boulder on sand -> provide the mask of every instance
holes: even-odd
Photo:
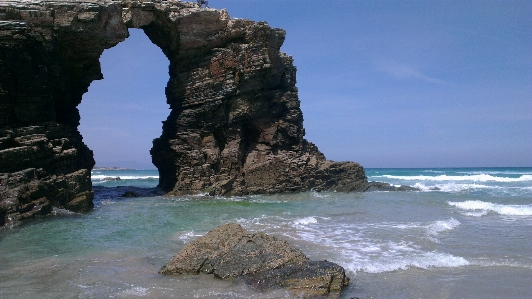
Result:
[[[286,242],[262,233],[250,233],[241,226],[234,223],[230,223],[215,228],[204,236],[197,239],[188,244],[158,272],[162,274],[211,274],[220,279],[242,277],[244,282],[258,290],[262,290],[272,287],[282,287],[303,296],[326,295],[332,292],[338,293],[350,281],[342,267],[334,263],[326,261],[310,261],[302,251]]]

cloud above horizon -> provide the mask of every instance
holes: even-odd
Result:
[[[377,63],[376,68],[377,71],[383,72],[396,79],[401,80],[416,80],[434,84],[440,84],[445,85],[450,83],[443,80],[429,76],[424,74],[418,69],[410,65],[389,61],[382,61],[379,63]]]

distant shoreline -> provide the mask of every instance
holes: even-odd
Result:
[[[129,168],[113,167],[102,167],[96,166],[91,170],[136,170],[134,169]]]

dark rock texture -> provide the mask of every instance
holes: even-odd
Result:
[[[99,58],[103,51],[128,37],[128,28],[141,28],[155,45],[160,47],[170,61],[168,83],[165,93],[172,112],[164,123],[161,137],[154,140],[151,152],[153,162],[160,171],[160,187],[173,194],[206,192],[215,195],[291,192],[313,189],[318,190],[356,191],[364,189],[366,182],[364,169],[356,163],[328,162],[316,146],[304,139],[303,117],[300,109],[292,58],[279,51],[285,36],[284,30],[271,28],[266,23],[230,18],[225,10],[201,9],[196,3],[173,1],[128,1],[91,0],[44,1],[0,0],[0,177],[4,182],[0,196],[0,223],[47,213],[54,206],[83,212],[92,206],[90,171],[94,165],[93,154],[84,143],[77,129],[80,118],[77,107],[92,81],[102,79]]]
[[[0,188],[0,225],[7,223],[14,223],[21,219],[50,213],[53,207],[58,207],[76,211],[87,211],[92,207],[93,193],[91,189],[90,169],[94,163],[92,157],[92,152],[82,143],[81,138],[75,127],[50,122],[29,125],[22,127],[6,127],[0,128],[0,178],[2,186]]]
[[[391,185],[387,183],[380,182],[376,182],[372,181],[367,184],[363,191],[365,192],[380,191],[420,191],[420,189],[414,187],[402,185],[397,186],[395,185]]]
[[[275,238],[262,233],[249,234],[241,225],[230,223],[215,228],[204,236],[197,239],[188,244],[167,264],[159,272],[163,274],[212,274],[216,277],[224,279],[244,276],[245,282],[260,290],[270,287],[282,287],[304,295],[325,295],[331,292],[339,292],[349,281],[345,274],[345,270],[337,264],[326,261],[310,261],[300,250],[284,241]]]

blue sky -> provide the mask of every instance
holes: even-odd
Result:
[[[273,0],[210,0],[210,6],[217,9],[226,8],[232,17],[268,22],[271,26],[286,29],[287,35],[282,50],[293,57],[297,70],[297,81],[307,139],[316,144],[329,160],[356,161],[367,167],[467,167],[532,166],[532,29],[532,1],[465,1]],[[152,168],[149,152],[152,140],[161,135],[161,122],[170,113],[163,94],[168,78],[168,62],[161,51],[147,39],[141,30],[132,29],[127,40],[104,52],[100,60],[105,80],[93,82],[79,107],[81,116],[80,130],[86,143],[94,152],[97,165]]]

